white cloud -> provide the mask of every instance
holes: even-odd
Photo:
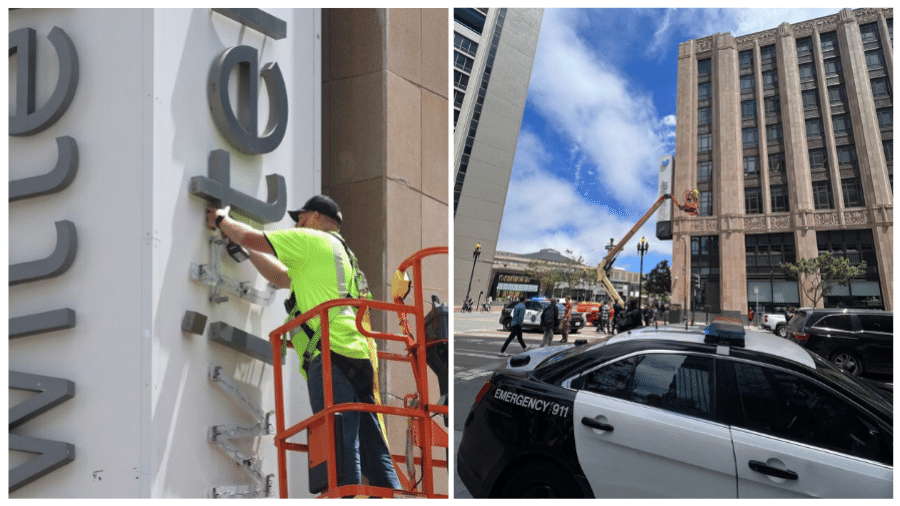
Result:
[[[596,265],[606,254],[604,247],[612,237],[617,242],[635,225],[636,219],[630,216],[617,216],[604,207],[586,202],[580,197],[571,182],[560,178],[541,168],[550,160],[550,155],[539,137],[529,130],[523,130],[520,135],[513,173],[508,192],[497,250],[528,254],[549,247],[561,252],[570,250],[583,257],[588,265]],[[671,243],[655,240],[655,221],[651,220],[634,235],[638,240],[642,235],[647,237],[652,251],[667,254],[671,251]],[[627,248],[616,265],[622,264],[632,252]],[[648,209],[655,198],[645,203]]]
[[[549,9],[544,11],[540,42],[535,59],[529,91],[529,102],[565,140],[576,143],[586,166],[594,166],[598,172],[594,184],[614,187],[615,198],[625,205],[643,205],[655,196],[655,185],[645,185],[646,176],[654,172],[666,136],[649,93],[642,92],[582,39],[573,27],[577,26],[579,13]]]

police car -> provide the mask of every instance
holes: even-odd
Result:
[[[512,357],[482,388],[465,422],[456,462],[459,476],[474,497],[716,497],[892,497],[892,397],[870,387],[811,352],[772,334],[745,334],[740,324],[717,321],[704,332],[652,328],[620,335],[606,341],[541,348]]]

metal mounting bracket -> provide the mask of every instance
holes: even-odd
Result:
[[[221,252],[221,248],[228,244],[228,240],[217,236],[211,236],[209,240],[209,264],[200,264],[192,263],[190,272],[193,279],[209,286],[209,301],[215,304],[220,304],[229,300],[228,294],[262,306],[268,306],[274,298],[274,294],[277,288],[269,282],[265,290],[256,289],[250,282],[239,282],[221,274],[219,268]]]
[[[256,455],[246,456],[232,443],[232,439],[273,435],[277,432],[272,419],[274,411],[264,413],[246,397],[230,379],[223,376],[223,369],[220,365],[209,368],[209,378],[226,394],[252,415],[258,422],[254,425],[221,425],[208,427],[208,439],[218,447],[252,478],[255,484],[251,486],[226,486],[214,487],[211,492],[212,498],[247,498],[270,497],[274,490],[274,474],[262,475],[261,462]]]

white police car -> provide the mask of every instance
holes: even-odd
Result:
[[[622,334],[603,342],[542,348],[515,356],[484,385],[466,419],[456,462],[458,474],[473,497],[731,497],[893,497],[892,398],[837,369],[817,355],[769,333],[744,335],[742,326],[717,322],[709,335],[680,330],[646,330]]]

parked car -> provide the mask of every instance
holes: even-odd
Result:
[[[794,314],[786,328],[788,339],[809,350],[826,358],[839,368],[844,368],[857,377],[865,371],[892,374],[893,366],[893,321],[892,312],[845,308],[841,309],[801,308]]]
[[[770,330],[781,337],[786,337],[786,332],[785,328],[787,323],[783,313],[766,313],[762,316],[761,327]]]
[[[548,306],[550,302],[546,300],[537,300],[531,299],[524,302],[526,309],[523,324],[523,329],[540,329],[540,316],[544,308]],[[499,321],[503,326],[504,330],[509,331],[512,318],[512,311],[519,301],[513,301],[505,305],[501,313]],[[573,308],[570,320],[570,333],[578,332],[585,324],[584,316]],[[563,304],[557,304],[560,317],[561,318],[565,310]]]
[[[456,462],[458,474],[473,497],[684,497],[893,497],[892,397],[878,392],[813,353],[773,335],[744,332],[740,324],[722,325],[715,321],[707,336],[695,331],[641,329],[590,344],[581,339],[572,344],[536,349],[511,357],[482,387],[464,423]]]

